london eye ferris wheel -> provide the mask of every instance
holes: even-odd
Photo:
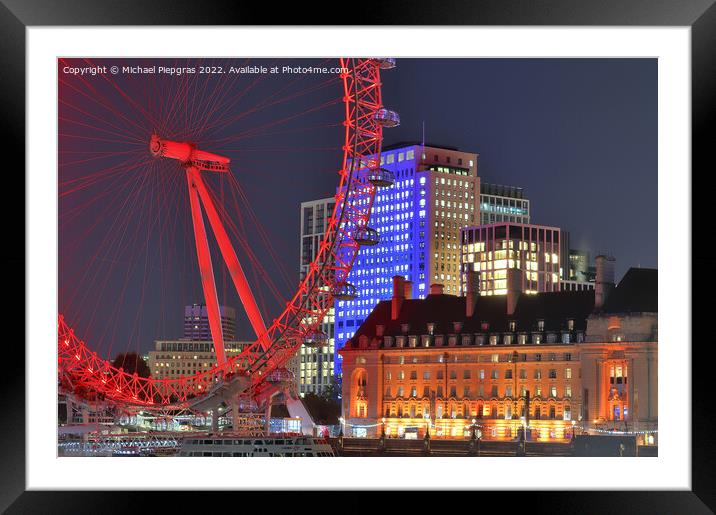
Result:
[[[382,105],[380,72],[396,66],[391,58],[343,58],[315,64],[336,72],[317,78],[300,74],[272,82],[270,74],[227,73],[236,60],[159,60],[174,73],[156,73],[156,62],[138,61],[139,74],[60,75],[59,93],[58,246],[59,282],[58,345],[58,379],[63,387],[85,396],[145,409],[189,406],[193,400],[232,384],[235,392],[259,384],[282,369],[301,345],[325,346],[325,336],[318,328],[334,299],[349,300],[357,295],[347,278],[360,247],[377,244],[379,236],[369,223],[375,189],[392,185],[392,173],[379,167],[383,128],[398,125],[399,116]],[[274,244],[282,235],[266,231],[261,207],[284,197],[292,185],[286,174],[256,165],[255,155],[301,155],[303,159],[325,150],[336,159],[335,208],[307,273],[297,287]],[[148,337],[159,338],[167,329],[169,316],[186,298],[200,298],[207,308],[216,365],[172,378],[143,377],[109,361],[113,353],[139,350]],[[236,355],[226,354],[219,305],[232,301],[242,304],[253,342]],[[113,60],[60,59],[59,66],[77,70],[101,63],[114,68]],[[249,176],[264,187],[263,193],[251,192],[243,180]],[[268,261],[277,263],[272,272],[266,271]],[[286,232],[293,230],[293,223],[284,223]]]

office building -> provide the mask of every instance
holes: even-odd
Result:
[[[575,249],[570,249],[569,252],[568,275],[567,280],[587,282],[588,278],[587,274],[589,265],[589,253],[586,251]]]
[[[473,271],[478,273],[478,289],[480,296],[506,295],[509,290],[530,294],[541,292],[560,291],[561,247],[562,232],[559,228],[508,222],[501,223],[463,228],[461,235],[462,246],[461,251],[463,290],[467,291],[468,272]]]
[[[561,280],[568,280],[569,272],[569,261],[568,257],[570,254],[570,234],[567,230],[560,229],[560,250],[559,254],[560,258],[559,274]]]
[[[210,340],[205,341],[189,340],[157,340],[155,344],[155,349],[149,352],[147,361],[152,377],[156,379],[178,379],[183,376],[190,377],[209,370],[217,364],[214,343]],[[238,354],[255,342],[224,341],[224,346],[227,359]],[[197,392],[206,387],[197,382]]]
[[[579,290],[594,289],[595,283],[596,270],[595,266],[590,264],[590,254],[586,251],[574,249],[569,249],[568,254],[569,257],[567,267],[568,265],[567,273],[563,275],[563,279],[561,283],[562,290],[572,291]]]
[[[209,322],[207,307],[203,304],[194,304],[190,306],[185,306],[184,315],[184,332],[183,339],[197,341],[212,341],[212,337]],[[219,306],[220,315],[223,335],[224,340],[236,340],[236,312],[234,308],[223,306]]]
[[[295,359],[291,359],[290,368],[294,375],[298,393],[303,396],[307,393],[324,394],[334,380],[335,309],[331,306],[319,328],[327,336],[327,346],[314,348],[303,345]],[[301,203],[300,226],[300,263],[299,268],[300,280],[304,279],[308,272],[308,268],[315,258],[326,231],[327,225],[335,206],[335,198],[331,197]]]
[[[526,224],[530,224],[530,202],[524,195],[522,188],[481,182],[480,187],[480,225],[485,225],[500,222],[514,222]]]
[[[480,186],[478,174],[478,154],[462,152],[454,148],[414,143],[403,143],[383,148],[379,165],[394,174],[394,185],[376,190],[369,226],[378,232],[381,241],[376,245],[361,248],[348,279],[357,289],[357,298],[352,301],[336,301],[336,350],[350,338],[379,301],[391,297],[393,275],[403,276],[417,298],[425,297],[432,282],[444,283],[447,293],[458,294],[460,286],[460,228],[478,223]],[[340,355],[336,359],[336,373],[340,373]]]

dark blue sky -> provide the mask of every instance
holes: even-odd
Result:
[[[181,65],[325,65],[326,60],[198,60],[74,59],[59,62],[60,202],[60,309],[78,332],[103,354],[151,347],[153,340],[181,337],[183,305],[202,301],[183,170],[175,163],[152,161],[147,146],[151,133],[156,129],[175,139],[194,141],[207,150],[231,157],[232,173],[246,197],[231,200],[227,178],[209,174],[206,179],[217,193],[225,180],[228,218],[240,225],[239,231],[275,284],[270,290],[260,274],[246,272],[267,321],[272,320],[295,292],[298,279],[300,202],[335,195],[343,141],[342,85],[336,76],[194,76],[124,75],[79,77],[62,74],[63,66],[150,64]],[[383,72],[384,105],[401,113],[402,126],[385,131],[384,145],[421,138],[425,121],[426,142],[451,146],[480,154],[479,173],[484,181],[523,187],[531,203],[533,223],[558,226],[570,231],[572,246],[594,254],[607,251],[617,258],[617,280],[630,266],[657,267],[657,60],[651,59],[401,59],[395,69]],[[239,308],[239,338],[252,337],[235,292],[224,286],[226,277],[211,236],[210,241],[221,302]],[[256,232],[254,220],[259,220],[274,250],[270,253]],[[238,242],[234,242],[246,269],[251,267]],[[247,202],[256,218],[247,216]]]
[[[399,59],[397,68],[383,74],[383,96],[385,104],[401,113],[401,127],[385,132],[385,143],[407,139],[421,139],[422,121],[426,123],[426,141],[451,145],[480,154],[479,174],[484,181],[523,187],[531,203],[533,223],[558,226],[570,231],[572,246],[590,251],[592,258],[596,253],[609,252],[617,258],[617,280],[632,266],[657,267],[657,60],[650,59]]]

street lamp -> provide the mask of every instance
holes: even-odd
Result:
[[[341,417],[339,417],[340,427],[339,435],[338,439],[340,448],[343,448],[343,439],[344,433],[343,429],[344,423],[344,419],[341,415]]]
[[[517,411],[518,406],[517,401],[517,364],[519,357],[518,351],[513,351],[512,358],[514,367],[513,388],[514,388],[513,393],[513,406],[512,419],[518,418]]]
[[[379,440],[379,452],[381,452],[382,453],[385,447],[385,440],[386,436],[385,429],[385,417],[382,417],[381,422],[382,420],[382,425],[381,436]]]

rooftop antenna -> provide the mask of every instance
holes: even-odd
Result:
[[[421,159],[424,160],[425,158],[425,122],[423,119],[422,124],[422,140]]]

